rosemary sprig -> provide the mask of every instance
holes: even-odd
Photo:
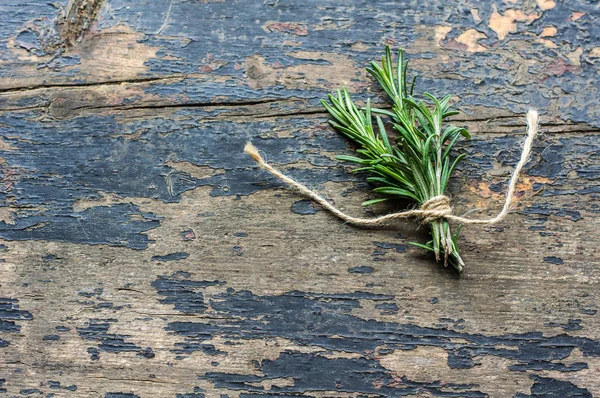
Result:
[[[445,118],[458,113],[449,108],[450,94],[440,100],[428,92],[423,94],[432,104],[414,98],[413,93],[416,76],[409,84],[407,80],[407,64],[403,50],[399,50],[395,69],[393,63],[390,49],[387,45],[380,65],[373,61],[367,70],[377,81],[392,102],[392,111],[372,108],[369,99],[364,109],[358,109],[346,89],[338,90],[336,96],[330,94],[329,101],[321,101],[333,118],[331,125],[359,146],[357,150],[358,157],[341,155],[337,159],[352,162],[361,166],[353,171],[365,171],[369,173],[368,181],[377,185],[374,191],[386,196],[364,202],[365,206],[395,198],[402,198],[417,202],[420,207],[430,199],[444,194],[452,171],[466,155],[462,153],[451,162],[450,151],[460,136],[471,138],[466,129],[450,125],[443,129],[442,124]],[[431,240],[425,244],[410,242],[414,245],[432,251],[439,262],[443,256],[445,265],[451,264],[460,272],[464,265],[457,246],[458,229],[453,235],[447,219],[437,219],[430,222]],[[391,143],[380,115],[389,117],[394,131],[398,134],[395,144]],[[372,125],[374,115],[376,128]]]

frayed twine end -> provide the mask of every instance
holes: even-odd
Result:
[[[535,135],[537,133],[537,129],[539,122],[539,115],[537,111],[533,109],[529,109],[526,117],[528,126],[535,127],[533,130]]]
[[[264,162],[263,161],[262,157],[261,157],[257,148],[249,141],[248,141],[245,146],[244,148],[244,152],[251,156],[254,160],[260,163]]]

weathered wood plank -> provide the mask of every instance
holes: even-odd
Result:
[[[600,396],[600,355],[598,221],[600,114],[597,101],[599,45],[598,6],[587,1],[462,2],[309,2],[171,1],[134,2],[110,1],[2,2],[0,18],[0,176],[0,394],[11,396],[99,397],[416,396]],[[366,214],[359,203],[372,196],[369,186],[333,157],[351,150],[345,140],[326,127],[327,117],[317,101],[344,84],[359,97],[383,101],[363,69],[386,43],[407,47],[414,70],[422,75],[419,87],[439,94],[456,93],[457,107],[464,112],[455,121],[468,127],[475,137],[458,148],[469,154],[450,189],[458,212],[479,208],[484,215],[496,212],[524,130],[523,112],[530,106],[543,109],[543,131],[519,188],[518,211],[498,227],[465,227],[460,235],[468,268],[460,277],[407,244],[425,237],[413,222],[376,230],[361,230],[343,224],[271,179],[240,152],[246,140],[252,139],[273,163],[311,185],[353,214]]]
[[[344,84],[357,91],[371,86],[363,68],[383,42],[404,46],[412,56],[413,68],[423,75],[422,88],[431,90],[457,93],[463,105],[480,105],[522,112],[529,104],[558,114],[562,119],[598,125],[598,113],[593,99],[598,87],[597,64],[600,53],[594,38],[598,36],[597,5],[583,1],[565,3],[548,1],[496,4],[462,1],[442,6],[435,2],[398,5],[394,2],[359,2],[350,7],[324,3],[278,1],[273,3],[208,2],[204,3],[169,1],[138,2],[108,1],[75,1],[70,9],[60,2],[53,4],[30,2],[25,5],[13,0],[2,10],[16,17],[2,22],[6,51],[3,57],[4,76],[0,86],[6,89],[52,85],[82,85],[118,81],[187,77],[180,85],[156,84],[153,92],[158,95],[172,94],[203,102],[273,96],[280,97],[322,98],[323,93]],[[82,8],[84,16],[74,21],[64,16],[73,15],[73,8]],[[575,98],[577,92],[589,92],[588,96]],[[245,12],[232,13],[238,7]]]

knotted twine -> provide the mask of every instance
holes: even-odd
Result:
[[[422,204],[420,209],[408,210],[372,218],[358,218],[346,214],[331,204],[319,194],[277,170],[267,163],[261,156],[257,148],[249,141],[243,150],[248,154],[264,169],[276,177],[297,189],[304,195],[312,199],[341,219],[352,224],[365,227],[382,225],[391,220],[415,217],[420,218],[426,223],[443,218],[465,224],[494,224],[503,220],[512,209],[512,201],[517,183],[523,167],[529,158],[534,138],[538,131],[538,125],[539,117],[537,111],[530,109],[527,114],[527,135],[523,147],[520,160],[514,170],[507,189],[505,202],[503,207],[496,217],[487,219],[472,219],[454,215],[450,203],[450,199],[444,195],[439,195],[431,198]]]

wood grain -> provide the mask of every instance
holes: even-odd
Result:
[[[263,2],[158,0],[133,2],[116,0],[5,1],[0,6],[0,283],[0,395],[59,397],[488,397],[589,397],[600,395],[600,363],[598,195],[600,191],[599,5],[588,1],[544,1],[369,2],[267,0]],[[346,85],[357,99],[386,104],[364,68],[380,55],[385,44],[406,48],[420,91],[455,94],[456,124],[467,127],[475,138],[458,146],[469,155],[449,188],[458,213],[475,209],[483,216],[497,212],[525,130],[524,114],[530,106],[542,112],[542,133],[518,189],[517,211],[498,227],[464,227],[460,238],[467,267],[460,277],[407,243],[426,239],[426,230],[411,222],[364,231],[344,224],[260,171],[241,151],[250,138],[276,166],[318,190],[350,214],[365,215],[397,210],[407,203],[365,211],[359,203],[374,196],[364,178],[333,158],[353,149],[329,127],[319,99]]]

